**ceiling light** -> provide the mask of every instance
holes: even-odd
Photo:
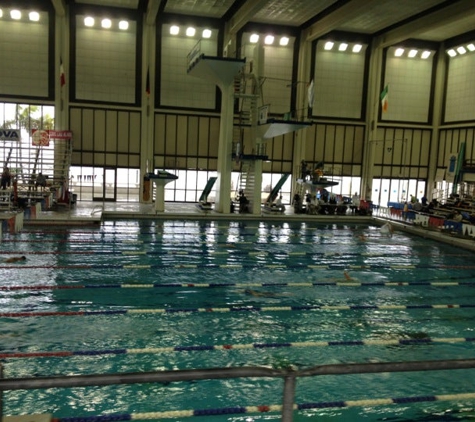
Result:
[[[397,48],[395,51],[394,55],[397,57],[403,56],[401,55],[404,53],[404,49],[402,48]]]
[[[334,43],[330,41],[327,41],[324,45],[324,49],[327,50],[331,50],[333,47]]]
[[[352,49],[353,52],[355,53],[359,53],[362,49],[362,45],[360,44],[355,44]]]
[[[431,53],[430,51],[426,50],[427,51],[423,51],[421,55],[421,57],[422,59],[426,59],[430,57]]]
[[[4,10],[0,9],[0,18],[3,17],[3,11]]]
[[[173,35],[178,35],[179,33],[179,27],[175,25],[172,25],[170,28],[170,34]]]
[[[112,24],[111,20],[106,18],[104,19],[102,19],[101,24],[102,28],[107,28],[105,29],[111,28]]]
[[[90,27],[94,26],[94,24],[95,22],[93,17],[85,17],[84,20],[84,25]]]
[[[186,30],[186,36],[193,37],[195,35],[196,31],[197,30],[193,27],[188,27]]]
[[[128,21],[124,20],[120,20],[118,25],[119,27],[119,29],[123,30],[127,30],[129,26],[129,25]]]
[[[409,51],[408,56],[408,57],[413,58],[417,56],[418,50],[414,49],[413,49]]]
[[[288,45],[290,40],[289,39],[288,37],[284,36],[280,38],[279,44],[282,46],[286,46]]]
[[[346,51],[348,47],[348,44],[346,43],[340,43],[340,44],[338,48],[339,51]]]
[[[467,45],[467,49],[472,52],[473,51],[475,51],[475,45],[472,43],[471,43]]]
[[[204,29],[202,33],[202,37],[205,38],[210,38],[212,34],[212,31],[209,29]]]
[[[14,9],[10,11],[10,15],[12,19],[18,20],[21,19],[21,12],[18,10]]]
[[[253,43],[257,43],[259,39],[259,35],[257,34],[252,34],[250,37],[250,42]]]
[[[30,21],[39,21],[40,17],[39,13],[35,11],[33,11],[29,13],[29,17]]]
[[[455,57],[457,54],[455,50],[453,49],[451,49],[447,51],[447,54],[451,57]]]
[[[460,54],[464,54],[468,51],[464,48],[466,47],[460,46],[458,47],[457,48],[457,52]]]
[[[274,36],[272,35],[267,35],[264,40],[265,44],[269,45],[273,44],[274,40]]]

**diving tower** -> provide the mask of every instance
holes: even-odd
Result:
[[[240,59],[210,56],[203,53],[202,49],[201,41],[199,41],[188,55],[187,73],[192,76],[209,81],[217,85],[220,89],[222,94],[221,115],[218,151],[217,170],[218,176],[217,181],[215,205],[215,211],[222,213],[230,213],[232,160],[230,159],[232,152],[233,125],[234,117],[234,78],[240,73],[246,62],[246,58]]]

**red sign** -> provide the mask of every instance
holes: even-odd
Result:
[[[73,135],[72,131],[66,130],[43,130],[40,132],[45,132],[49,137],[51,139],[71,139]],[[38,129],[34,129],[32,130],[32,134],[33,136],[37,130],[38,132]]]

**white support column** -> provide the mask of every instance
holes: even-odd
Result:
[[[234,87],[232,83],[226,85],[219,83],[222,95],[222,100],[220,126],[217,169],[218,175],[216,191],[215,211],[221,213],[230,213],[231,187],[232,158],[231,160],[232,148],[233,125],[234,115]]]
[[[434,92],[434,97],[432,105],[432,111],[433,115],[431,143],[427,184],[426,189],[426,195],[429,200],[433,200],[432,195],[435,184],[435,178],[437,169],[438,149],[437,147],[439,138],[439,131],[442,119],[443,109],[443,104],[444,86],[447,70],[447,57],[444,45],[442,45],[439,49],[436,66],[436,76]]]
[[[143,49],[144,53],[142,56],[142,79],[144,83],[142,87],[142,107],[141,112],[142,116],[141,123],[141,137],[140,142],[141,146],[140,163],[140,202],[151,203],[152,199],[153,186],[150,185],[150,195],[148,199],[144,199],[144,177],[147,172],[153,172],[155,167],[153,146],[154,132],[154,93],[153,84],[155,72],[154,54],[155,48],[155,25],[145,24],[143,32]],[[147,72],[148,73],[150,84],[150,96],[145,95],[146,89]],[[158,198],[155,199],[158,203]],[[158,195],[158,188],[156,192]]]
[[[69,9],[65,7],[63,2],[57,1],[55,7],[56,13],[55,18],[56,22],[55,27],[55,107],[55,130],[69,130],[69,89],[70,85],[69,66],[69,28],[68,24],[69,16]],[[55,183],[59,183],[61,178],[69,179],[62,183],[63,187],[71,188],[69,184],[70,164],[70,155],[72,151],[70,143],[74,141],[72,140],[54,140],[54,175]],[[61,87],[61,61],[65,76],[65,85]]]
[[[306,82],[307,80],[311,81],[315,75],[310,75],[311,64],[310,60],[312,56],[312,43],[307,40],[306,30],[302,35],[299,48],[298,71],[297,82],[296,80],[297,92],[296,104],[297,110],[297,119],[303,121],[307,119],[308,105],[308,87]],[[294,192],[298,191],[296,181],[301,176],[300,169],[301,161],[306,159],[305,155],[306,149],[307,128],[295,132],[294,148],[292,168],[293,168],[292,181],[292,187]]]
[[[367,200],[371,200],[372,190],[374,158],[374,144],[373,140],[376,138],[378,117],[380,100],[380,93],[379,91],[381,78],[382,60],[382,48],[374,48],[370,55],[370,66],[368,80],[369,80],[368,89],[368,104],[366,114],[366,133],[364,143],[362,174],[360,198]]]

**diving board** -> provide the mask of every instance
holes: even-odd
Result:
[[[208,201],[207,199],[217,179],[217,177],[210,177],[199,199],[199,203],[198,205],[201,209],[205,210],[209,210],[211,209],[211,205]]]
[[[278,182],[274,187],[269,195],[266,200],[265,203],[270,205],[273,201],[274,202],[277,197],[277,196],[283,185],[287,180],[290,175],[291,174],[283,174]]]

